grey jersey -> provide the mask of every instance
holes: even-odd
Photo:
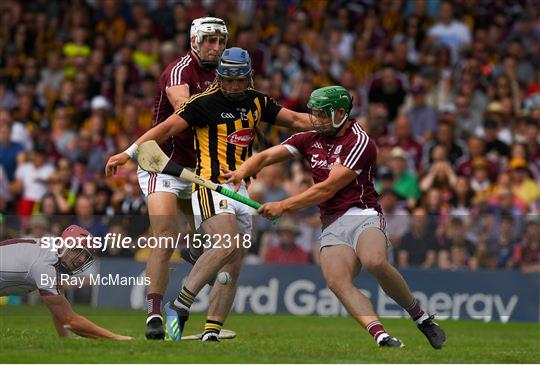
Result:
[[[35,290],[39,290],[40,295],[60,295],[60,284],[60,273],[55,265],[59,260],[56,253],[49,248],[45,248],[40,245],[39,239],[31,238],[20,238],[0,241],[0,296],[13,295],[23,295]]]

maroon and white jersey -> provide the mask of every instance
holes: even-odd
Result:
[[[215,69],[209,70],[203,68],[199,63],[195,54],[191,51],[184,56],[172,62],[165,68],[158,81],[158,89],[154,104],[153,127],[167,119],[175,111],[168,99],[166,91],[167,87],[182,85],[187,84],[189,88],[190,95],[201,93],[214,81],[216,74]],[[192,129],[190,128],[164,142],[160,145],[164,152],[180,165],[186,167],[195,167],[196,164],[194,146],[194,135]]]
[[[52,251],[50,247],[42,247],[39,239],[31,238],[20,238],[0,241],[0,296],[15,295],[24,295],[35,290],[39,290],[40,295],[60,295],[60,274],[56,266],[59,260],[55,251]]]
[[[309,162],[315,184],[327,179],[334,164],[339,163],[356,172],[357,178],[347,186],[335,194],[333,198],[319,205],[323,229],[341,216],[348,210],[353,207],[364,209],[374,209],[379,212],[382,212],[378,202],[378,195],[373,184],[376,168],[377,149],[375,144],[361,127],[353,121],[349,121],[349,125],[345,126],[345,134],[339,137],[328,137],[314,131],[302,132],[292,136],[282,143],[293,155],[301,156]]]

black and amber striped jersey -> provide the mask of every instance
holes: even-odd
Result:
[[[282,107],[273,99],[255,90],[249,89],[241,100],[233,101],[224,96],[217,85],[212,85],[207,90],[188,99],[176,113],[184,119],[193,127],[195,133],[196,169],[196,174],[217,183],[224,183],[225,179],[220,174],[220,168],[225,167],[230,170],[235,170],[252,155],[252,148],[255,135],[255,129],[260,122],[273,123]]]

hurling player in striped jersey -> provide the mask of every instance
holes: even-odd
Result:
[[[385,222],[373,183],[376,170],[377,146],[354,120],[348,118],[352,105],[352,98],[347,90],[340,86],[329,86],[313,91],[308,102],[311,120],[314,130],[295,134],[281,144],[260,152],[247,160],[234,172],[224,170],[224,176],[238,188],[243,179],[256,175],[263,167],[297,157],[305,159],[310,165],[315,184],[302,193],[277,202],[265,203],[258,212],[271,220],[287,212],[318,204],[320,211],[323,231],[320,238],[321,248],[320,260],[323,274],[328,285],[348,311],[370,334],[381,347],[403,347],[402,341],[389,335],[378,318],[369,299],[352,282],[361,267],[376,278],[385,293],[406,310],[434,348],[441,349],[446,339],[445,333],[420,306],[400,273],[387,260],[387,249],[390,244],[385,231]]]
[[[203,92],[216,79],[216,67],[227,43],[228,31],[225,23],[222,19],[211,17],[204,17],[193,20],[190,31],[191,49],[187,54],[170,63],[162,73],[158,81],[153,114],[153,126],[161,124],[191,96]],[[191,207],[191,183],[180,178],[162,174],[147,172],[138,168],[138,178],[141,189],[147,200],[150,222],[155,237],[176,237],[179,232],[178,207],[193,228],[193,215]],[[169,261],[174,250],[174,247],[155,247],[152,251],[147,263],[146,273],[150,280],[147,297],[147,328],[145,336],[149,339],[165,339],[165,333],[163,326],[162,309],[163,295],[167,286],[169,274]],[[183,167],[195,168],[194,131],[189,128],[163,141],[160,146],[166,154]]]

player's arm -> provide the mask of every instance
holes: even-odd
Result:
[[[61,320],[56,315],[52,314],[53,323],[59,337],[66,337],[69,335],[69,331],[65,328]]]
[[[302,193],[278,202],[267,203],[257,210],[263,215],[273,219],[288,211],[298,210],[306,207],[319,204],[330,199],[339,191],[351,183],[357,176],[356,172],[340,164],[335,164],[332,169],[327,179],[319,183],[313,185],[308,189]]]
[[[84,317],[74,312],[70,304],[63,295],[47,295],[42,297],[43,301],[47,306],[53,317],[53,320],[59,336],[67,336],[67,332],[65,328],[69,329],[80,336],[90,338],[105,338],[119,340],[129,340],[133,338],[116,334],[96,325]]]
[[[174,110],[178,110],[185,101],[189,99],[190,95],[189,87],[186,83],[181,85],[176,85],[167,87],[166,90],[167,97],[171,105],[173,106]]]
[[[138,139],[127,149],[125,151],[110,157],[106,165],[106,176],[110,176],[115,174],[118,167],[125,164],[130,158],[134,156],[137,150],[138,146],[147,141],[154,140],[158,143],[160,143],[173,136],[183,131],[189,127],[189,124],[182,117],[175,113],[168,117],[165,121],[150,129]]]
[[[295,156],[283,145],[277,145],[263,151],[252,156],[247,160],[235,171],[230,171],[226,168],[222,168],[222,174],[227,180],[227,184],[232,182],[235,186],[235,189],[238,191],[242,180],[247,177],[255,176],[263,167],[287,160]]]
[[[314,129],[309,118],[309,114],[296,112],[286,108],[281,108],[276,117],[275,124],[281,126],[287,127],[295,131],[306,131]]]

